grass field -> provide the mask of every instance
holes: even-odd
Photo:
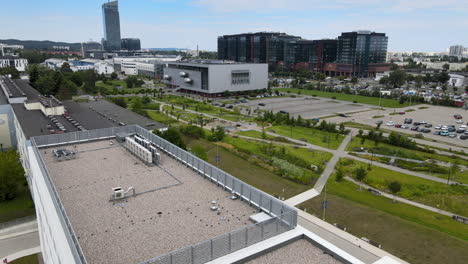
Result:
[[[33,254],[35,255],[31,255],[20,258],[11,262],[8,263],[12,264],[38,264],[39,262],[38,258],[38,254]]]
[[[10,201],[0,203],[0,222],[7,222],[16,219],[35,214],[34,204],[30,197],[29,190],[27,186],[22,186],[22,188],[20,189],[16,198]]]
[[[289,198],[312,188],[312,186],[308,185],[299,184],[281,177],[268,170],[261,167],[225,149],[205,140],[197,140],[189,138],[186,138],[187,145],[191,147],[195,145],[201,145],[208,151],[208,160],[211,164],[216,165],[215,156],[219,153],[221,160],[218,166],[225,171],[245,182],[272,195]]]
[[[149,110],[147,110],[147,113],[150,118],[155,121],[168,125],[174,125],[180,123],[180,122],[175,119],[172,118],[159,111]]]
[[[326,221],[332,223],[338,223],[346,227],[348,232],[358,237],[365,237],[382,244],[382,249],[413,264],[438,264],[442,263],[465,264],[468,250],[468,226],[454,221],[447,217],[401,203],[392,203],[390,199],[373,195],[365,191],[357,191],[358,187],[350,182],[344,182],[336,183],[333,179],[328,183],[327,194],[328,207],[326,213]],[[307,212],[322,217],[322,206],[323,194],[300,205],[301,208],[307,208]]]
[[[389,182],[397,180],[401,183],[401,190],[397,195],[404,198],[464,216],[468,216],[468,187],[445,184],[424,179],[376,166],[372,166],[372,170],[369,172],[363,182],[377,189],[389,192],[388,187]],[[343,159],[339,161],[345,173],[352,177],[355,169],[359,167],[367,168],[369,164],[349,159]]]
[[[263,136],[262,134],[263,133],[255,130],[249,130],[245,131],[240,131],[236,133],[236,134],[253,138],[262,139],[278,142],[282,143],[286,143],[295,145],[299,145],[300,144],[291,141],[283,137],[277,137],[266,134],[266,132]]]
[[[323,147],[333,149],[337,149],[340,145],[344,138],[344,136],[340,134],[329,133],[325,131],[317,130],[319,129],[300,127],[293,127],[283,125],[279,126],[272,126],[266,130],[280,135],[296,139],[301,140],[305,139],[309,143]]]
[[[414,159],[423,161],[429,159],[433,159],[452,163],[457,162],[461,165],[468,166],[468,160],[455,156],[450,156],[438,154],[428,153],[421,151],[408,149],[387,144],[383,143],[379,143],[377,147],[379,150],[383,148],[387,150],[384,152],[374,152],[377,153],[386,155],[390,154],[399,157]],[[361,138],[354,137],[351,141],[346,148],[347,151],[351,151],[357,147],[363,147],[367,149],[371,148],[375,148],[375,142],[371,140],[366,139],[364,143],[365,144],[361,144]]]
[[[100,87],[104,89],[109,92],[115,91],[114,90],[114,88],[121,87],[123,87],[117,90],[120,91],[127,93],[138,93],[143,89],[147,89],[140,87],[128,88],[126,82],[123,80],[111,80],[107,81],[107,84],[105,84],[101,81],[97,81],[96,83],[96,87]]]
[[[331,98],[335,97],[334,99],[338,100],[349,101],[354,102],[352,101],[357,101],[357,103],[362,103],[372,105],[379,105],[379,97],[370,97],[357,95],[353,95],[341,93],[326,92],[322,91],[314,90],[309,90],[293,88],[280,88],[276,90],[278,90],[281,92],[289,92],[298,94],[299,93],[311,96],[315,95],[319,97]],[[399,100],[383,98],[381,98],[381,107],[397,108],[409,106],[408,101],[403,104],[399,104]]]

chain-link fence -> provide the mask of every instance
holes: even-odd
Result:
[[[112,138],[118,133],[136,133],[153,142],[159,149],[188,167],[218,186],[229,192],[238,196],[240,200],[270,215],[271,219],[206,241],[142,263],[169,263],[174,264],[191,263],[203,263],[225,255],[294,228],[297,224],[297,211],[279,200],[253,187],[186,151],[161,138],[149,131],[139,126],[135,126],[115,127],[102,129],[36,137],[32,140],[34,145],[41,147],[75,143]],[[60,202],[61,210],[63,208]]]

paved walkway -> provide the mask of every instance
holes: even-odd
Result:
[[[357,181],[350,177],[343,177],[347,180],[361,186],[365,189],[369,189],[370,188],[375,190],[379,192],[381,196],[383,196],[393,200],[408,204],[417,207],[437,213],[438,213],[451,217],[456,215],[456,214],[436,208],[429,206],[416,202],[397,196],[375,189],[375,188],[365,184]]]
[[[5,258],[9,261],[29,255],[34,254],[40,252],[40,244],[37,226],[36,220],[20,224],[13,226],[0,230],[0,259],[2,262]]]

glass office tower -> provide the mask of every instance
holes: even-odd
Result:
[[[343,33],[338,37],[337,58],[337,63],[344,64],[349,64],[353,66],[352,75],[365,77],[369,76],[369,64],[386,63],[386,57],[388,41],[388,37],[383,33],[379,33],[367,31],[357,31],[355,32],[349,32]]]
[[[117,50],[121,50],[121,44],[120,23],[118,7],[118,1],[111,1],[102,5],[103,17],[104,35],[103,44],[104,48],[108,51]]]

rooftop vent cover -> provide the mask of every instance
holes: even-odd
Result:
[[[124,191],[121,187],[117,187],[112,189],[113,191],[114,199],[119,199],[124,198],[125,194]]]

